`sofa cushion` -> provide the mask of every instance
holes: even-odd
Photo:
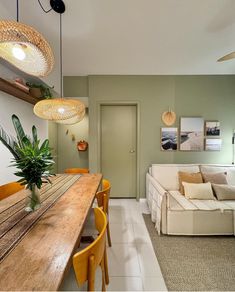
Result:
[[[151,173],[154,178],[155,179],[161,184],[163,188],[169,191],[170,190],[179,190],[179,186],[178,173],[180,171],[192,173],[200,172],[199,165],[193,164],[153,164],[151,169]]]
[[[185,194],[184,187],[182,183],[182,182],[193,183],[203,183],[203,179],[201,173],[199,172],[195,173],[191,173],[179,171],[178,175],[179,179],[179,188],[180,192],[184,195]]]
[[[208,200],[214,200],[215,198],[213,194],[213,192],[212,187],[210,182],[206,183],[192,183],[182,182],[183,186],[184,186],[185,196],[187,199],[191,199]]]
[[[235,167],[231,165],[201,165],[200,168],[202,173],[213,173],[226,172],[227,174],[226,179],[227,177],[227,183],[230,185],[235,185]]]
[[[212,184],[213,189],[218,200],[235,200],[235,186],[228,185],[224,184]]]
[[[222,210],[220,211],[227,210],[235,210],[235,202],[234,200],[228,201],[206,200],[199,200],[195,199],[189,200],[178,191],[169,191],[168,199],[167,203],[168,207],[169,210],[176,211],[183,211],[187,210],[194,211],[203,210],[207,211]]]
[[[229,184],[227,182],[226,173],[222,172],[218,173],[202,173],[202,176],[205,183],[209,182],[215,184],[227,184],[225,185]]]

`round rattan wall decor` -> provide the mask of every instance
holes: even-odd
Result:
[[[174,124],[176,120],[176,115],[174,111],[173,113],[173,111],[169,109],[168,111],[163,112],[162,116],[162,120],[165,125],[170,126]]]

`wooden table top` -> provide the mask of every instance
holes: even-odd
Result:
[[[0,265],[0,290],[58,290],[63,280],[64,276],[70,267],[72,256],[77,248],[86,219],[93,202],[102,178],[101,174],[83,174],[56,202],[52,207],[48,209],[16,246],[3,260]],[[25,191],[21,191],[10,197],[0,202],[0,212],[11,206],[20,200],[25,196]]]

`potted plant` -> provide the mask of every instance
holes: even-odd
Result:
[[[51,88],[52,89],[55,87],[48,87],[43,84],[39,84],[28,82],[26,82],[26,84],[29,88],[31,95],[33,95],[35,97],[44,99],[48,99],[52,98]]]
[[[51,154],[51,149],[49,146],[49,141],[47,138],[40,146],[40,140],[38,139],[36,127],[34,125],[32,128],[32,138],[26,135],[19,119],[16,115],[12,115],[12,120],[16,134],[17,138],[14,138],[8,135],[0,125],[0,140],[8,149],[14,157],[11,165],[16,167],[18,170],[14,174],[22,179],[17,180],[23,185],[26,185],[26,188],[30,190],[30,194],[28,198],[27,206],[25,210],[28,211],[34,211],[40,207],[40,198],[39,191],[42,186],[42,184],[47,182],[51,183],[50,178],[52,175],[50,171],[54,163],[53,158]]]

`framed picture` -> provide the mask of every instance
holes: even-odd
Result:
[[[178,128],[174,127],[165,127],[161,128],[161,149],[165,151],[176,151],[178,147]]]
[[[219,151],[221,150],[222,140],[223,139],[216,139],[206,138],[205,141],[205,150],[208,151]]]
[[[181,117],[180,122],[180,150],[185,151],[203,151],[204,149],[204,119],[201,117]]]
[[[218,121],[206,121],[205,124],[205,136],[220,136],[220,122]]]

